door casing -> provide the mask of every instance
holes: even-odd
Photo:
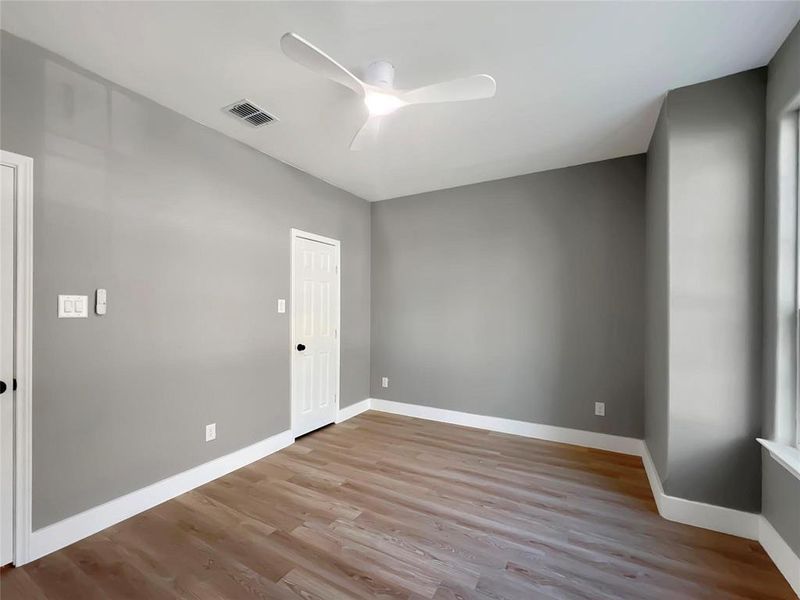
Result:
[[[14,169],[16,182],[15,231],[16,235],[15,278],[15,340],[14,351],[16,388],[14,407],[14,525],[13,564],[19,567],[29,561],[32,526],[31,506],[32,490],[32,302],[33,236],[33,158],[0,149],[0,163]]]

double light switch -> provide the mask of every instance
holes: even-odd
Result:
[[[86,318],[88,314],[88,298],[84,295],[58,295],[58,318]]]

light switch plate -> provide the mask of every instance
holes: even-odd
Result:
[[[206,442],[214,440],[216,437],[216,423],[206,425]]]
[[[595,415],[598,416],[605,416],[605,404],[602,402],[595,402]]]
[[[58,295],[58,318],[86,318],[88,315],[88,297],[84,295]]]
[[[277,307],[278,313],[285,313],[286,311],[286,303],[285,299],[278,299],[278,305]]]

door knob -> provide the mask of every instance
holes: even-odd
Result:
[[[298,344],[297,346],[297,350],[300,351],[302,351],[306,349],[306,346],[303,344]]]
[[[0,394],[4,393],[6,391],[7,387],[6,383],[4,381],[0,381]]]

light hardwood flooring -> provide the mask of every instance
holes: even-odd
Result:
[[[0,578],[1,599],[91,600],[100,598],[333,600],[346,598],[473,599],[777,599],[796,598],[758,543],[670,522],[658,516],[640,458],[370,411],[309,435],[284,450],[30,564],[3,572]]]

